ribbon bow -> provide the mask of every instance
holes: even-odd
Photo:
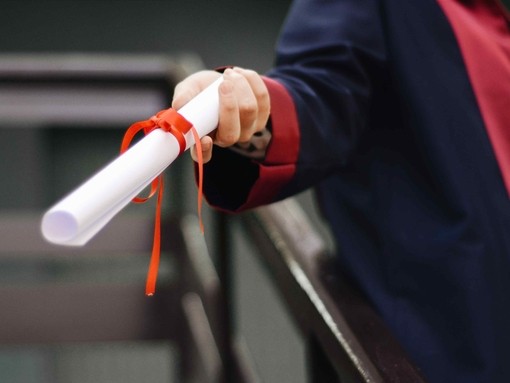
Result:
[[[159,128],[173,135],[178,142],[181,155],[186,149],[186,140],[184,135],[191,130],[197,148],[198,166],[198,194],[197,203],[200,228],[204,232],[201,214],[202,202],[203,166],[202,150],[199,136],[193,125],[174,109],[170,108],[161,111],[147,120],[136,122],[129,127],[125,133],[122,142],[120,152],[122,154],[127,150],[134,137],[141,131],[146,135],[155,129]],[[147,197],[135,197],[132,201],[136,203],[143,203],[147,201],[157,193],[153,246],[146,284],[146,295],[150,296],[154,295],[160,259],[161,227],[161,208],[163,189],[163,178],[160,173],[151,183],[151,188]]]

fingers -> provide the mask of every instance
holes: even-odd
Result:
[[[270,104],[268,91],[260,75],[254,71],[235,67],[234,69],[227,69],[224,74],[224,80],[220,87],[220,120],[215,139],[215,143],[222,147],[230,146],[238,142],[245,142],[249,141],[253,134],[262,130],[266,126],[269,115]]]
[[[200,71],[189,76],[175,86],[174,93],[172,103],[172,107],[177,110],[184,105],[214,81],[222,75],[215,71]]]
[[[270,103],[269,96],[266,85],[258,73],[252,70],[249,70],[235,67],[234,71],[244,77],[251,91],[250,97],[244,100],[245,103],[240,102],[240,115],[241,131],[239,141],[244,142],[249,141],[254,133],[262,131],[267,124],[270,112]]]
[[[201,71],[189,76],[175,86],[172,103],[172,107],[177,110],[179,109],[218,78],[222,75],[215,71]],[[202,157],[204,163],[209,162],[212,156],[213,139],[210,136],[201,137]],[[198,159],[196,145],[193,145],[190,151],[192,159],[197,163]]]
[[[238,99],[236,95],[235,86],[236,80],[232,78],[231,70],[227,70],[224,75],[224,79],[219,88],[220,99],[219,122],[218,127],[215,133],[214,142],[217,145],[223,147],[227,147],[235,144],[239,139],[241,129],[239,107]]]
[[[236,67],[224,71],[223,80],[219,86],[219,117],[218,128],[208,137],[204,137],[201,141],[203,147],[202,152],[204,162],[211,160],[213,144],[223,147],[228,147],[238,143],[247,143],[255,133],[263,131],[267,123],[270,112],[270,106],[269,93],[261,76],[255,71]],[[189,101],[219,77],[222,74],[212,71],[201,71],[188,77],[175,87],[172,105],[177,110]],[[192,158],[197,161],[196,149],[194,146],[191,151]]]

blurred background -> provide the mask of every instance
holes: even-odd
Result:
[[[128,0],[10,1],[2,1],[2,11],[0,15],[0,26],[2,34],[0,45],[2,53],[13,52],[82,52],[121,53],[157,53],[174,54],[178,52],[197,52],[207,68],[232,64],[248,67],[261,71],[268,69],[272,62],[274,43],[289,5],[289,0],[268,1],[230,0],[208,1],[204,0],[184,1],[162,0]]]
[[[116,155],[123,131],[132,121],[148,117],[171,100],[171,89],[158,89],[156,93],[149,86],[134,90],[107,83],[102,91],[102,79],[70,86],[57,76],[56,86],[48,82],[55,80],[51,62],[72,62],[71,66],[89,68],[99,63],[111,69],[112,63],[122,63],[124,56],[128,73],[138,60],[147,71],[156,71],[168,61],[175,62],[174,77],[199,69],[234,64],[264,72],[272,65],[274,45],[291,0],[221,0],[215,1],[127,0],[3,1],[0,7],[0,61],[7,76],[0,83],[0,216],[0,323],[4,325],[0,353],[0,382],[46,383],[77,382],[174,382],[177,355],[173,344],[163,341],[62,342],[45,340],[16,342],[9,337],[10,325],[23,334],[30,334],[30,322],[38,322],[38,308],[62,298],[41,294],[51,285],[72,291],[75,285],[90,283],[105,287],[105,295],[113,294],[116,285],[128,284],[136,286],[133,293],[142,295],[149,254],[126,253],[123,257],[106,253],[92,255],[56,256],[47,247],[40,255],[37,242],[20,256],[15,247],[26,242],[28,234],[37,235],[37,222],[24,217],[40,217],[40,213]],[[304,347],[262,267],[241,244],[233,261],[234,307],[235,328],[254,363],[254,367],[264,382],[305,382]],[[189,160],[178,166],[172,173],[176,183],[193,184]],[[162,261],[159,280],[162,286],[173,277],[171,251]],[[143,214],[151,222],[154,205],[129,207],[122,215]],[[195,212],[194,202],[186,201],[181,207],[173,205],[168,195],[167,214],[180,209]],[[42,80],[26,81],[25,74],[48,66]],[[72,306],[79,308],[81,296],[75,293]],[[66,110],[74,113],[77,104],[77,117],[66,115]],[[211,223],[206,221],[206,234],[212,230]],[[118,118],[109,120],[109,113],[116,113]],[[35,301],[38,305],[19,303]]]

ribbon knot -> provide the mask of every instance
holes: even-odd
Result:
[[[176,139],[179,145],[179,154],[182,154],[186,149],[186,141],[185,134],[191,131],[194,139],[197,150],[198,164],[198,186],[197,207],[201,232],[204,232],[201,214],[202,200],[203,168],[203,162],[200,138],[196,130],[191,123],[187,120],[173,108],[169,108],[161,111],[147,120],[136,122],[127,129],[124,135],[121,145],[120,153],[124,153],[128,148],[134,137],[141,131],[146,135],[154,130],[159,128],[173,135]],[[132,201],[136,203],[143,203],[147,201],[157,193],[153,246],[146,284],[146,295],[150,296],[154,295],[157,278],[160,256],[161,230],[161,208],[163,189],[163,178],[160,173],[151,183],[151,188],[148,197],[135,197]]]

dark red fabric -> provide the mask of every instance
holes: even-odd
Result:
[[[437,0],[451,24],[463,55],[467,69],[480,110],[507,190],[510,195],[510,46],[510,39],[508,14],[496,0],[483,0],[468,2],[445,0]]]
[[[287,184],[294,175],[296,170],[296,166],[299,150],[300,134],[298,124],[297,115],[293,101],[284,86],[272,79],[264,77],[264,81],[270,94],[271,104],[271,116],[272,126],[275,127],[272,131],[272,140],[267,150],[265,159],[259,168],[259,178],[253,186],[245,204],[240,208],[244,209],[254,206],[258,206],[274,199],[282,187]]]

